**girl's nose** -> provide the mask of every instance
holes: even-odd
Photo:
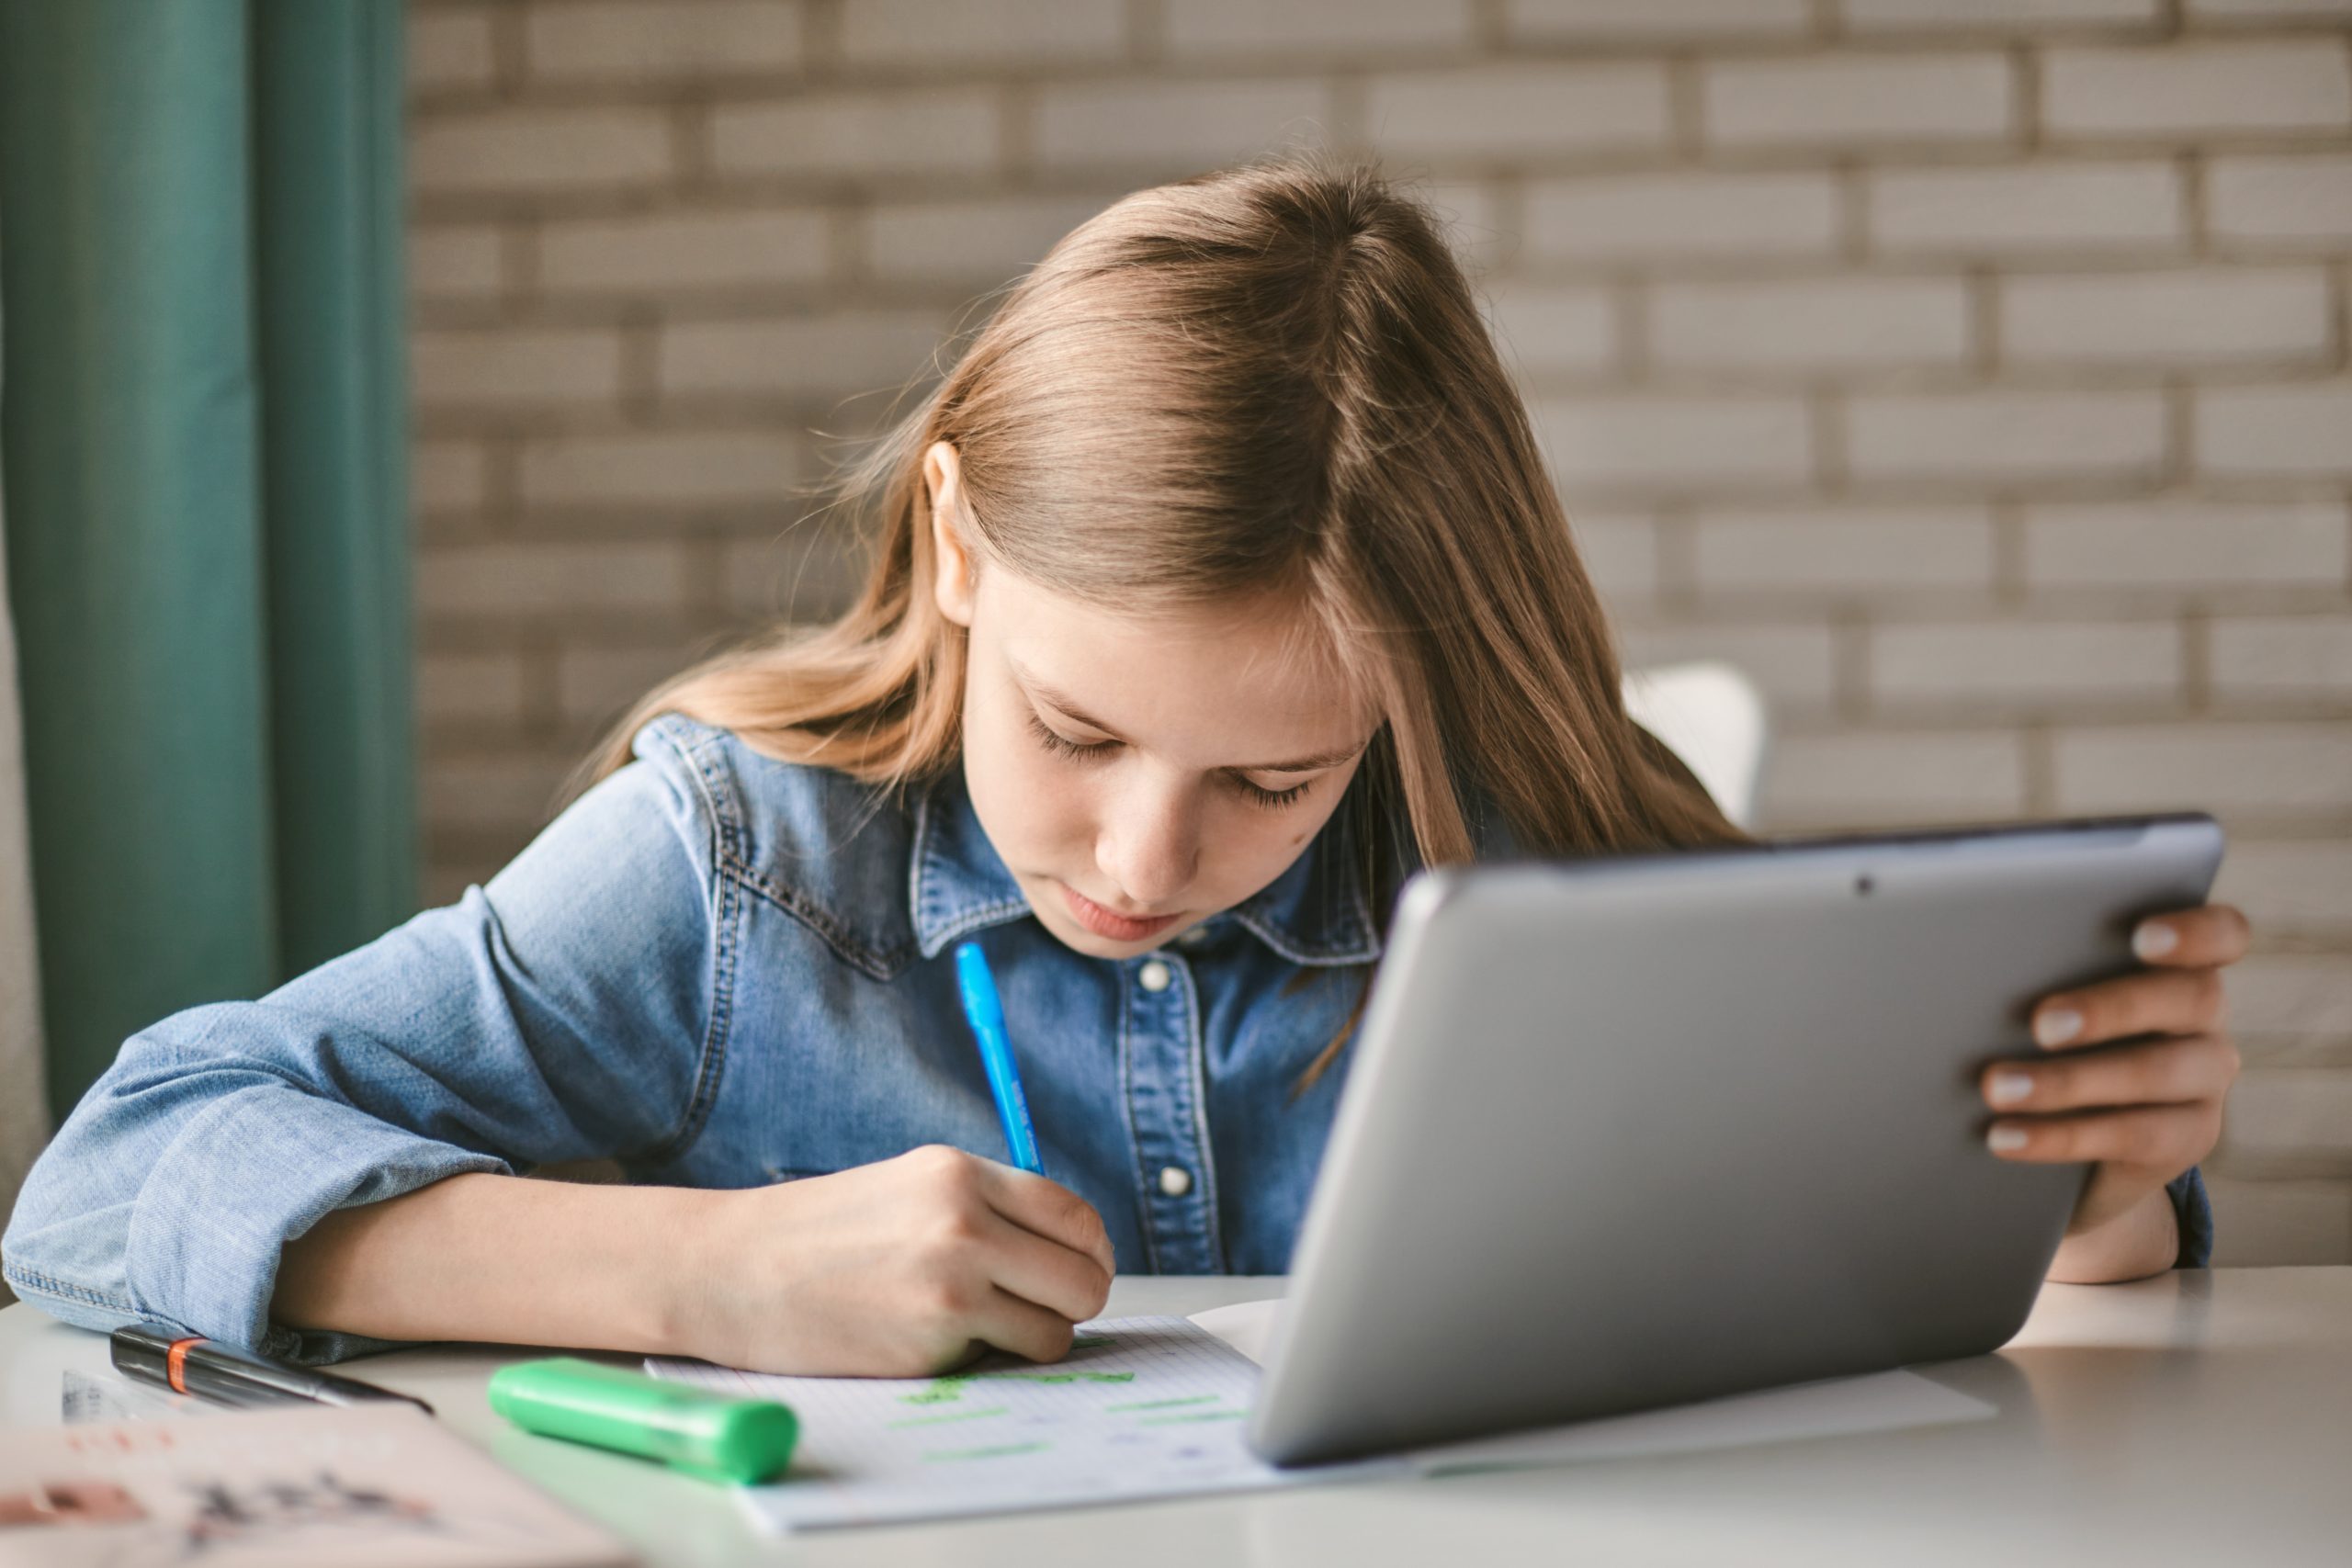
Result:
[[[1120,893],[1143,911],[1170,913],[1193,881],[1198,866],[1198,836],[1190,813],[1179,802],[1165,797],[1130,802],[1127,808],[1105,823],[1097,846],[1098,864]]]

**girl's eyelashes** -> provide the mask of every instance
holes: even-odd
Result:
[[[1028,728],[1040,744],[1049,752],[1083,761],[1105,761],[1120,743],[1114,741],[1084,743],[1072,740],[1046,727],[1033,708],[1025,716]],[[1289,806],[1300,798],[1311,785],[1311,780],[1280,790],[1270,790],[1238,775],[1231,775],[1231,783],[1248,802],[1271,809]]]
[[[1311,780],[1277,791],[1268,790],[1246,779],[1237,779],[1236,783],[1251,803],[1270,808],[1277,808],[1293,804],[1308,789]]]
[[[1100,761],[1105,759],[1118,743],[1111,741],[1082,743],[1069,739],[1046,726],[1033,709],[1026,716],[1028,728],[1045,749],[1057,754]]]

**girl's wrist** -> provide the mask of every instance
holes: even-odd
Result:
[[[698,1357],[706,1353],[709,1282],[723,1276],[729,1268],[724,1231],[734,1194],[723,1190],[659,1188],[662,1201],[647,1218],[650,1229],[647,1245],[633,1250],[640,1265],[629,1292],[643,1314],[631,1327],[644,1340],[650,1354]]]
[[[2052,1282],[2105,1283],[2143,1278],[2170,1269],[2177,1257],[2179,1245],[2178,1223],[2167,1190],[2159,1185],[2136,1202],[2095,1227],[2068,1235],[2062,1242],[2045,1275]]]

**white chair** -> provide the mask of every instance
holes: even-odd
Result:
[[[1756,684],[1735,666],[1717,660],[1701,660],[1625,671],[1622,689],[1629,715],[1668,746],[1690,768],[1729,819],[1742,829],[1751,829],[1769,736],[1769,715]]]

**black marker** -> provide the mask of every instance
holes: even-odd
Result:
[[[201,1337],[180,1335],[148,1324],[115,1329],[109,1337],[113,1367],[130,1378],[220,1404],[243,1407],[308,1402],[344,1406],[387,1401],[411,1404],[431,1415],[434,1410],[425,1401],[350,1378],[277,1362]]]

